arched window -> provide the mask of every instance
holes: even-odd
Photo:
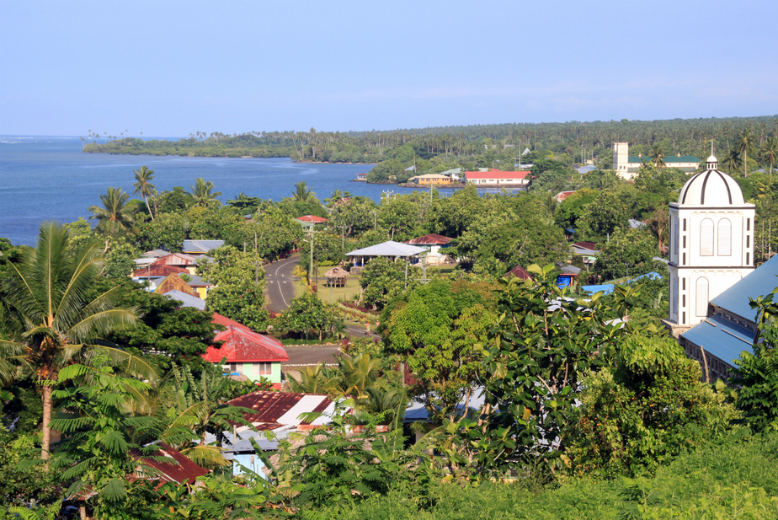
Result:
[[[673,314],[677,315],[678,311],[678,279],[674,277],[671,281],[671,290],[672,306],[672,310]]]
[[[718,241],[717,250],[719,256],[730,256],[732,253],[732,226],[729,219],[724,218],[719,221],[718,226]]]
[[[704,219],[700,225],[700,256],[713,256],[714,240],[714,222],[710,219]]]
[[[701,277],[697,279],[696,286],[696,315],[699,317],[706,317],[707,315],[709,299],[709,283],[706,277]]]

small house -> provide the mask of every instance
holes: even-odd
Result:
[[[308,231],[312,229],[315,225],[320,224],[324,224],[328,222],[328,219],[314,215],[305,215],[294,219],[299,223],[300,223],[304,230]]]
[[[184,240],[182,250],[183,253],[195,257],[205,255],[223,246],[225,242],[224,240]]]
[[[438,265],[448,263],[452,263],[453,259],[443,251],[450,246],[453,239],[437,234],[429,234],[424,236],[416,238],[406,242],[411,245],[428,248],[427,261],[429,265]]]

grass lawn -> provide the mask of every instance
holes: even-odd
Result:
[[[346,280],[346,285],[343,287],[332,287],[332,302],[335,303],[341,298],[349,299],[360,292],[359,277],[351,275]],[[319,267],[317,277],[318,295],[322,301],[330,303],[330,287],[325,285],[326,281],[323,274],[332,269],[332,265],[325,267]],[[299,280],[295,282],[295,289],[297,297],[305,293],[306,287],[303,280]]]

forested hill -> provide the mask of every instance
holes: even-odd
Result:
[[[631,147],[652,147],[659,144],[666,154],[708,156],[712,139],[718,152],[725,153],[734,147],[735,138],[745,130],[750,130],[759,142],[778,132],[778,115],[743,118],[680,119],[649,121],[610,121],[550,123],[524,123],[439,127],[361,132],[319,132],[312,128],[309,132],[277,131],[256,131],[240,134],[230,134],[197,132],[180,141],[152,140],[148,141],[132,138],[115,139],[103,144],[88,141],[93,137],[84,138],[84,152],[95,153],[237,157],[290,157],[296,160],[322,162],[375,163],[394,158],[401,147],[405,156],[409,146],[418,158],[476,156],[489,149],[528,148],[532,150],[546,149],[567,154],[582,161],[586,158],[602,158],[611,153],[611,142],[628,141]]]

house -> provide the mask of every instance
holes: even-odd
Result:
[[[778,256],[774,256],[768,261],[710,301],[706,319],[680,335],[679,342],[689,357],[698,360],[703,368],[708,371],[708,380],[713,381],[720,378],[726,380],[735,361],[740,359],[741,352],[750,351],[757,332],[757,311],[749,306],[750,298],[757,298],[771,292],[778,284]]]
[[[208,292],[214,285],[209,282],[204,281],[200,276],[194,275],[190,275],[187,281],[188,285],[195,290],[199,298],[206,300]]]
[[[225,326],[226,330],[218,332],[214,338],[214,342],[221,342],[221,347],[210,346],[202,356],[204,360],[214,363],[219,363],[224,359],[225,366],[231,374],[245,375],[250,381],[258,381],[262,378],[268,379],[271,383],[281,385],[281,363],[288,361],[289,357],[281,342],[271,337],[254,332],[243,325],[218,314],[214,313],[213,322]]]
[[[195,274],[198,261],[195,257],[181,253],[173,253],[157,258],[152,265],[166,265],[184,268],[191,274]]]
[[[360,173],[358,174],[357,175],[357,179],[355,180],[365,182],[367,181],[367,173]]]
[[[528,175],[529,171],[510,172],[495,170],[490,170],[486,172],[478,171],[468,171],[463,173],[467,183],[476,185],[480,187],[526,187],[529,183]]]
[[[153,249],[155,250],[148,251],[144,253],[143,254],[144,257],[157,259],[158,258],[169,255],[171,253],[170,252],[163,249]]]
[[[169,299],[178,301],[182,303],[181,307],[189,307],[204,311],[206,307],[206,302],[198,297],[173,289],[165,293],[164,296]]]
[[[556,281],[556,285],[561,288],[572,286],[576,277],[580,274],[581,268],[571,265],[565,265],[560,269],[560,273],[557,277]]]
[[[311,230],[315,225],[320,224],[328,223],[328,219],[321,217],[313,215],[304,215],[306,216],[297,217],[295,220],[306,230]]]
[[[554,200],[558,203],[562,202],[571,195],[576,192],[576,190],[572,190],[570,191],[563,191],[554,196]]]
[[[595,249],[597,245],[593,242],[589,241],[579,241],[581,242],[572,243],[569,247],[572,254],[577,256],[581,256],[583,261],[586,266],[592,266],[595,262],[601,251]]]
[[[169,275],[156,284],[156,289],[154,289],[154,293],[159,294],[165,294],[173,290],[177,290],[178,291],[194,297],[198,297],[196,290],[189,285],[179,274],[174,273]]]
[[[244,413],[244,418],[257,432],[245,426],[236,427],[233,433],[227,435],[231,442],[223,445],[225,457],[233,461],[233,475],[243,474],[243,466],[263,476],[264,463],[257,457],[251,444],[252,437],[264,451],[276,451],[279,440],[286,438],[292,432],[304,432],[329,423],[336,410],[336,403],[326,395],[259,391],[239,397],[228,402],[233,406],[251,409],[252,413]],[[301,415],[313,412],[322,414],[312,420]],[[265,431],[273,432],[274,441],[269,441],[265,435]],[[349,408],[346,413],[352,412]]]
[[[355,266],[363,267],[367,260],[377,257],[382,257],[393,258],[395,261],[400,258],[407,260],[427,251],[424,248],[392,241],[388,241],[383,243],[357,250],[351,251],[345,255],[351,257]]]
[[[449,177],[456,182],[460,181],[461,175],[465,170],[464,168],[454,168],[442,172],[439,174]]]
[[[198,256],[205,255],[223,246],[225,242],[224,240],[184,240],[182,250],[183,253],[188,255],[197,257]]]
[[[518,265],[506,273],[506,276],[513,276],[522,280],[532,280],[531,276],[524,268]]]
[[[164,278],[172,274],[187,274],[189,273],[186,268],[169,265],[152,263],[144,267],[136,269],[131,275],[131,279],[138,281],[153,278]]]
[[[432,185],[449,184],[454,181],[448,176],[440,174],[425,174],[423,175],[411,177],[408,181],[410,183],[414,183],[418,185],[423,185],[428,186]]]
[[[632,180],[644,162],[651,162],[653,158],[639,154],[636,156],[629,156],[629,145],[625,142],[615,142],[613,145],[613,168],[620,177],[626,180]],[[694,156],[682,156],[678,154],[662,158],[668,168],[677,168],[687,172],[694,172],[700,167],[700,159]]]
[[[405,243],[415,246],[428,248],[428,252],[426,257],[429,265],[437,265],[454,262],[453,260],[441,250],[450,247],[452,239],[451,238],[436,234],[429,234],[408,241]]]
[[[130,456],[140,464],[128,479],[129,481],[144,480],[159,481],[159,487],[169,482],[193,485],[197,477],[207,475],[211,471],[201,467],[180,452],[166,444],[159,443],[159,449],[146,455],[137,450],[130,451]],[[144,466],[152,469],[144,471]]]

